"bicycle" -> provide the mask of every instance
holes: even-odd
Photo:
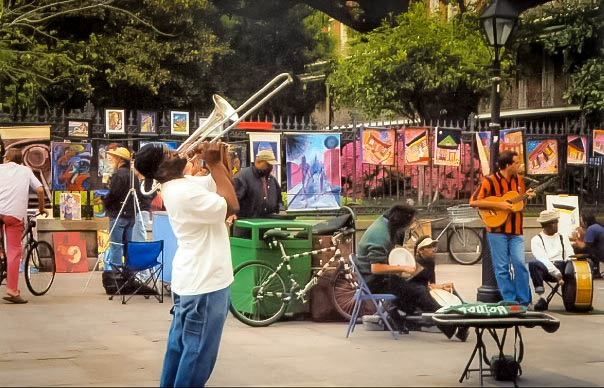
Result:
[[[355,229],[347,229],[340,232],[331,237],[332,245],[328,247],[292,255],[287,254],[281,240],[289,238],[289,232],[278,229],[270,229],[264,233],[263,238],[271,249],[279,248],[281,252],[281,263],[275,268],[265,262],[253,261],[242,264],[234,272],[234,283],[247,284],[251,285],[250,289],[231,296],[230,311],[238,320],[250,326],[258,327],[267,326],[279,320],[284,314],[289,303],[294,300],[299,300],[303,303],[307,302],[306,296],[313,287],[317,285],[327,270],[334,262],[338,262],[336,274],[330,284],[330,292],[333,305],[338,313],[349,320],[354,304],[354,295],[359,286],[356,281],[347,258],[342,257],[339,246],[343,238],[350,239]],[[312,277],[302,288],[296,281],[291,270],[290,261],[307,255],[314,255],[329,251],[333,252],[333,255]],[[287,282],[281,274],[283,269],[287,278]]]
[[[56,271],[56,265],[54,251],[51,245],[44,241],[38,241],[34,238],[33,229],[36,225],[36,216],[44,213],[39,213],[32,216],[28,216],[27,225],[22,237],[24,254],[24,275],[27,287],[33,295],[40,296],[48,292],[54,280]],[[2,284],[7,275],[7,258],[5,250],[4,234],[2,233],[0,248],[0,284]]]
[[[446,220],[450,221],[435,240],[439,240],[444,233],[451,227],[451,232],[447,235],[448,239],[447,248],[452,259],[458,263],[464,265],[471,265],[480,261],[483,247],[483,242],[481,237],[475,228],[467,227],[464,225],[479,219],[477,210],[466,204],[447,207],[448,217],[439,218],[434,220],[423,222],[416,221],[410,228],[408,234],[408,238],[415,242],[424,235],[421,225],[431,222]]]

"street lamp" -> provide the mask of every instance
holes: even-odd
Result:
[[[499,136],[501,127],[500,118],[500,93],[501,69],[499,56],[501,47],[504,47],[518,19],[518,13],[515,7],[507,0],[492,0],[482,13],[479,18],[483,26],[490,45],[494,47],[494,57],[491,98],[491,121],[489,125],[491,129],[491,135],[490,169],[493,174],[497,170],[497,161],[499,152]],[[477,300],[483,302],[496,302],[502,299],[498,289],[493,269],[490,249],[485,235],[482,263],[482,283],[477,292]]]

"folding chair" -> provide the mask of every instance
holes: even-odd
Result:
[[[388,312],[383,307],[383,302],[388,300],[390,301],[396,299],[396,296],[392,294],[372,294],[357,267],[354,260],[354,254],[351,254],[349,259],[354,273],[357,277],[359,286],[354,295],[354,306],[353,310],[346,333],[346,339],[354,331],[361,306],[363,301],[371,301],[374,305],[378,314],[392,335],[394,339],[399,339],[396,332],[388,321]]]
[[[123,276],[124,282],[119,288],[115,278],[117,291],[108,298],[112,300],[115,295],[122,295],[122,304],[125,304],[144,287],[151,288],[155,293],[152,295],[161,303],[163,303],[163,258],[164,240],[159,241],[143,242],[137,242],[129,241],[126,246],[125,255],[125,262],[120,266],[112,264],[110,265]],[[126,300],[126,294],[122,292],[127,285],[132,283],[137,284],[138,281],[138,286]],[[141,280],[135,275],[148,269],[151,275],[145,280]],[[159,291],[157,283],[159,279],[161,282]],[[162,255],[162,261],[157,261],[160,254]],[[143,295],[147,300],[150,295]]]

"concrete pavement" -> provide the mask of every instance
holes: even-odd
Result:
[[[124,306],[118,300],[108,301],[101,286],[100,273],[95,273],[89,289],[82,293],[88,274],[58,274],[48,296],[34,297],[23,291],[30,303],[23,305],[9,305],[0,300],[0,386],[158,386],[170,319],[170,299],[161,305],[154,300],[136,297]],[[224,333],[217,365],[208,386],[476,386],[479,381],[476,372],[460,385],[458,380],[477,338],[472,333],[467,343],[447,340],[441,333],[415,332],[394,341],[387,332],[366,331],[360,324],[349,339],[344,338],[346,323],[318,323],[310,321],[283,321],[266,328],[249,328],[229,316]],[[561,320],[561,327],[555,334],[549,334],[539,328],[522,330],[525,343],[524,374],[518,381],[520,386],[604,386],[604,314],[564,314],[560,297],[552,301],[553,314]],[[453,281],[466,299],[473,300],[480,282],[480,266],[437,265],[438,281]],[[604,281],[598,279],[595,283],[594,308],[604,311]],[[485,381],[486,386],[512,386],[511,382],[497,382],[488,377]],[[495,344],[489,339],[486,347],[492,354]],[[508,340],[506,354],[512,354],[512,341]]]

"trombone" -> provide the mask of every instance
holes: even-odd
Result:
[[[209,143],[214,143],[242,121],[250,115],[282,89],[294,81],[292,75],[288,73],[281,73],[274,78],[263,87],[245,101],[239,108],[235,109],[222,97],[215,93],[212,98],[215,108],[205,122],[178,147],[177,152],[189,161],[194,161],[197,155],[190,156],[197,146],[218,129],[231,120],[232,122],[228,127],[224,129],[211,139]],[[144,182],[141,182],[141,193],[146,196],[153,194],[160,187],[159,183],[155,182],[150,190],[146,191],[144,187]],[[263,95],[267,94],[244,113],[239,113]],[[281,82],[278,86],[266,94],[277,82]]]

